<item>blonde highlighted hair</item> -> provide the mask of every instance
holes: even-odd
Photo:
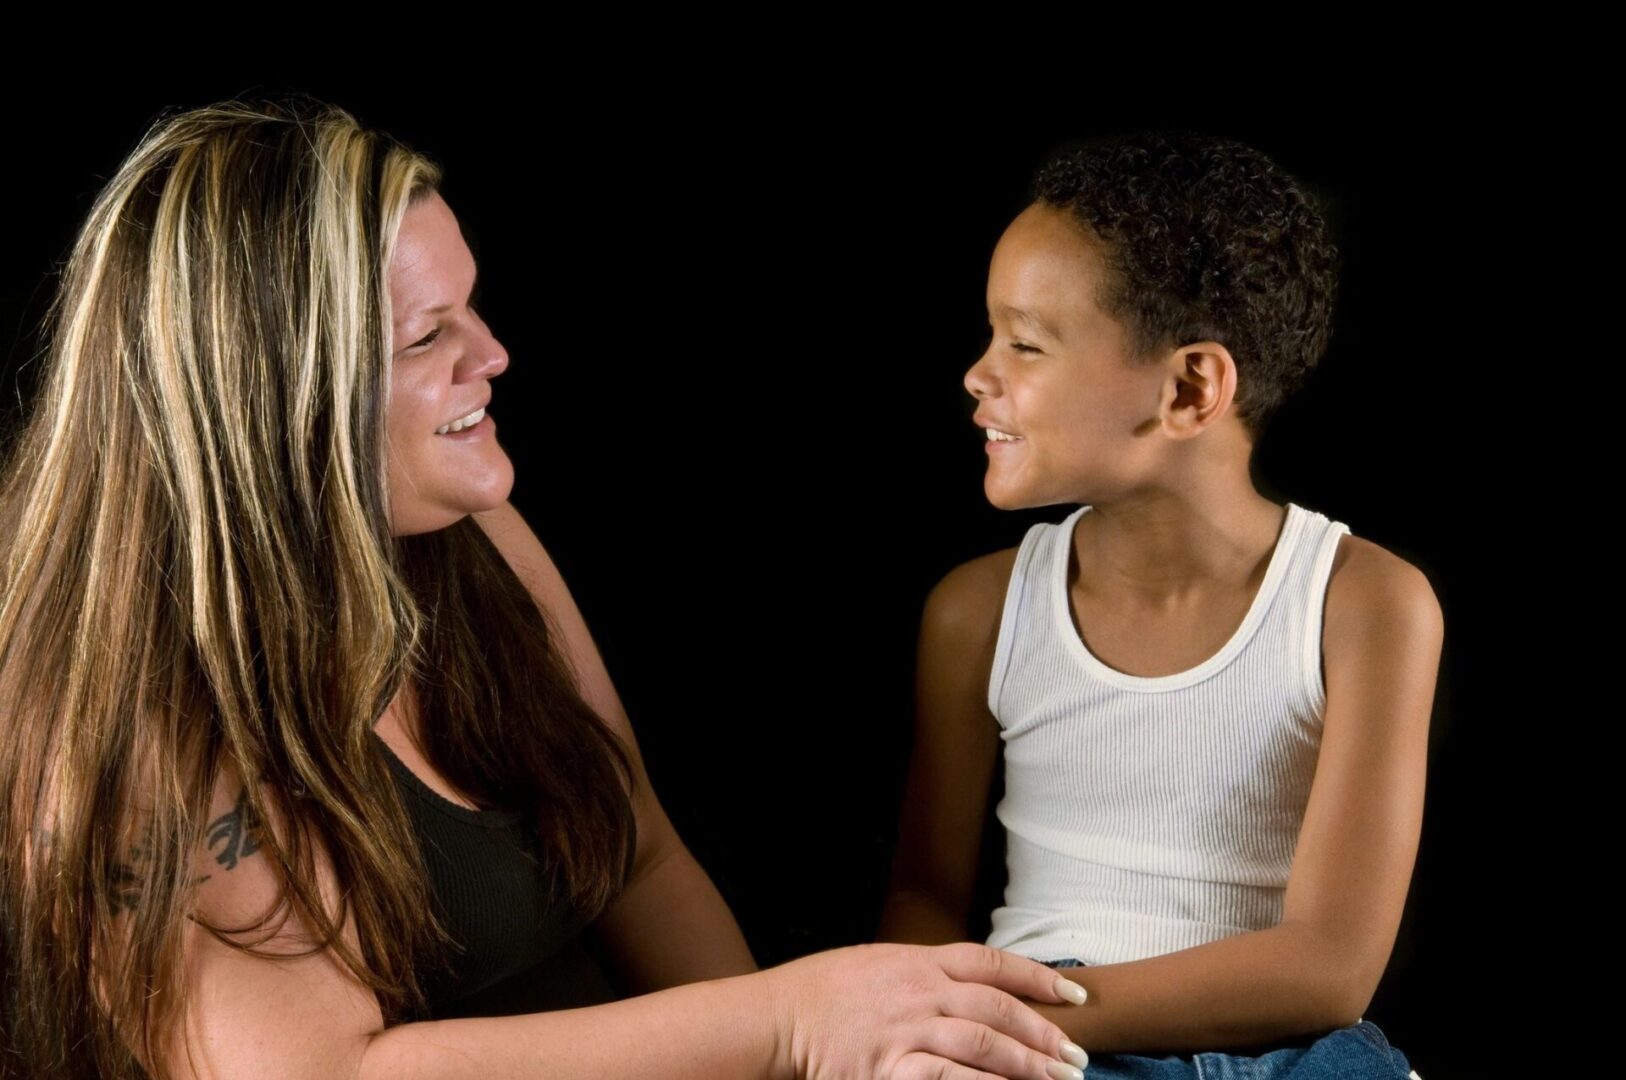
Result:
[[[405,210],[441,183],[439,165],[334,106],[296,95],[255,102],[235,100],[160,117],[102,189],[77,235],[45,318],[42,381],[0,467],[0,1077],[138,1077],[179,1023],[187,989],[179,949],[195,893],[193,853],[205,845],[211,795],[223,775],[242,777],[244,817],[294,822],[285,839],[258,838],[284,889],[275,912],[296,912],[378,996],[388,1021],[422,1014],[421,970],[450,956],[450,941],[430,913],[423,860],[371,727],[409,682],[426,717],[422,750],[437,769],[484,805],[530,811],[571,901],[596,914],[618,890],[630,840],[632,776],[624,746],[582,700],[545,616],[473,519],[425,535],[394,537],[389,527],[386,430],[391,324],[387,268]],[[350,950],[317,891],[313,841],[328,854],[362,947]],[[239,928],[207,927],[218,939],[252,953]]]

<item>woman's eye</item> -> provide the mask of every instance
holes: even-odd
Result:
[[[415,349],[433,344],[441,334],[443,328],[437,327],[434,331],[408,348]],[[485,320],[475,304],[478,299],[478,293],[469,301],[468,308],[471,314],[483,325]]]

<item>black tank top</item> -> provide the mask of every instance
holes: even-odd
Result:
[[[463,948],[453,955],[450,975],[429,965],[421,975],[430,1013],[417,1019],[507,1015],[587,1006],[617,1000],[616,991],[579,938],[588,921],[568,900],[559,882],[540,865],[540,841],[532,813],[467,809],[434,792],[379,738],[425,857],[435,914]],[[623,883],[629,878],[636,844],[631,844]]]

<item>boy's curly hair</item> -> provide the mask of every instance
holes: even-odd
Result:
[[[1254,444],[1278,408],[1301,387],[1329,344],[1340,257],[1318,201],[1263,153],[1224,137],[1182,130],[1107,135],[1065,143],[1034,172],[1029,198],[1069,212],[1102,254],[1108,271],[1095,305],[1128,330],[1132,363],[1147,363],[1181,344],[1210,339],[1226,345],[1239,370],[1234,410]]]

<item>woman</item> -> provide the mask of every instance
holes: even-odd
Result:
[[[821,953],[760,973],[728,909],[674,832],[649,786],[629,724],[570,594],[534,535],[506,502],[514,474],[485,411],[508,356],[469,302],[476,270],[430,161],[333,107],[301,98],[258,106],[233,101],[160,119],[104,188],[78,237],[48,317],[49,353],[41,394],[0,472],[0,865],[0,1059],[3,1076],[417,1077],[519,1075],[1078,1077],[1084,1054],[1020,999],[1057,1004],[1081,994],[1039,963],[969,943],[938,947],[867,945]],[[504,975],[505,952],[541,959],[592,923],[639,996],[550,1012],[444,1018]],[[436,812],[471,829],[431,832]],[[478,859],[445,841],[481,837]]]

